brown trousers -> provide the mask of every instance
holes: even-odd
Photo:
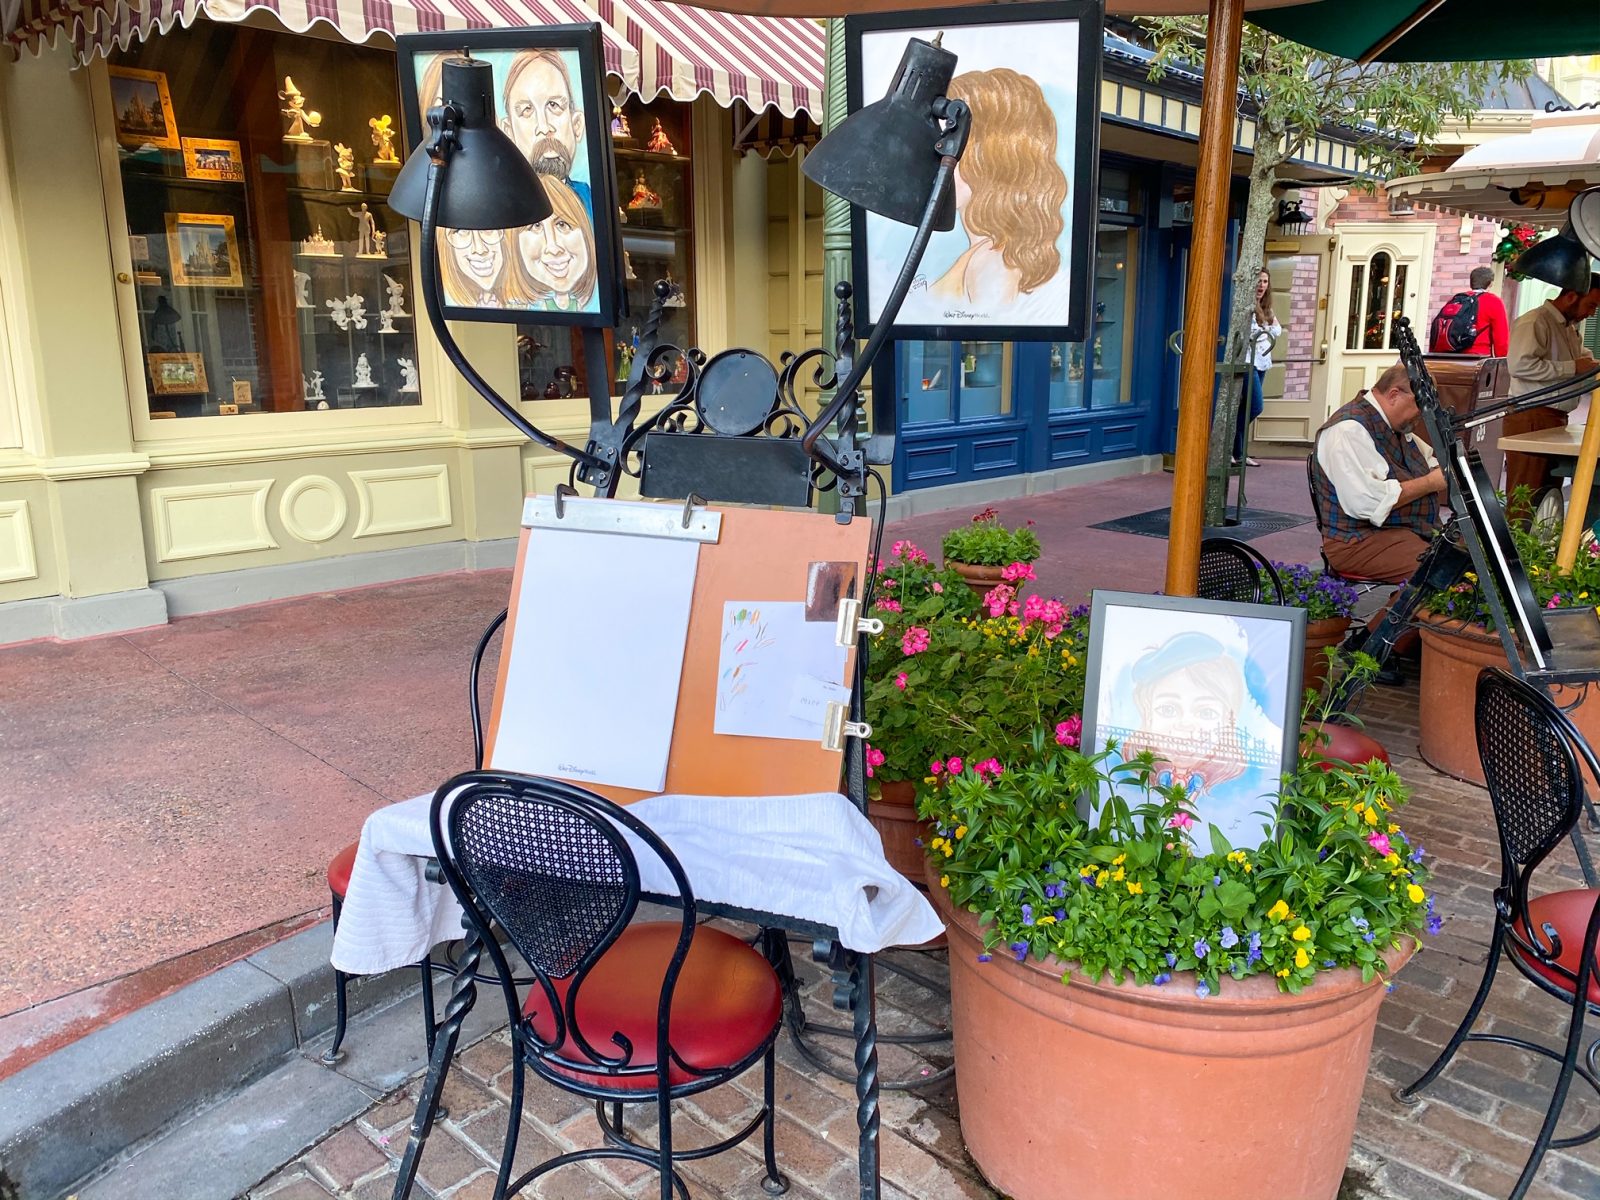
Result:
[[[1553,474],[1558,459],[1552,456],[1508,451],[1505,456],[1505,486],[1508,513],[1516,511],[1515,492],[1518,486],[1527,486],[1536,498],[1539,491],[1546,487],[1559,485],[1560,480]],[[1566,427],[1568,423],[1568,413],[1556,409],[1542,407],[1506,416],[1503,422],[1502,436]]]
[[[1382,527],[1349,541],[1324,539],[1322,546],[1324,555],[1332,569],[1342,575],[1402,584],[1409,580],[1429,543],[1410,529]],[[1396,643],[1396,651],[1409,653],[1415,641],[1414,631],[1408,630]],[[1393,603],[1392,599],[1367,619],[1368,630],[1375,629]]]

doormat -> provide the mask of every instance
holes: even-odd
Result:
[[[1229,537],[1245,541],[1312,523],[1313,517],[1247,507],[1239,524],[1205,528],[1204,537]],[[1171,526],[1171,507],[1136,514],[1092,525],[1090,528],[1167,539]]]

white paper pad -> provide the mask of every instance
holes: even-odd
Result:
[[[487,765],[495,769],[652,791],[664,788],[700,545],[694,540],[571,531],[536,526],[530,529],[516,617],[521,635],[511,649],[496,735]]]

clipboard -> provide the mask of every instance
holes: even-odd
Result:
[[[528,686],[538,667],[538,641],[558,631],[524,632],[519,629],[519,604],[525,572],[542,568],[528,553],[534,524],[553,519],[581,530],[684,537],[700,541],[664,794],[731,796],[838,791],[844,764],[839,711],[830,720],[834,749],[812,741],[717,734],[714,730],[724,609],[728,602],[795,602],[808,605],[806,618],[835,621],[845,648],[843,684],[854,679],[859,608],[872,533],[870,520],[860,516],[846,525],[813,511],[679,505],[646,501],[600,501],[530,496],[526,503],[485,750],[485,763],[492,768],[499,739],[510,734],[500,723],[509,686]],[[616,698],[617,737],[626,737],[627,679],[560,680],[560,686],[606,689]],[[631,803],[657,793],[577,779],[573,781],[621,804]]]

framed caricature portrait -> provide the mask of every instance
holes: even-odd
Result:
[[[1196,820],[1215,825],[1236,848],[1252,848],[1269,839],[1283,774],[1294,770],[1298,756],[1305,609],[1096,590],[1093,596],[1083,722],[1084,752],[1099,753],[1110,739],[1119,743],[1113,762],[1130,761],[1147,749],[1155,756],[1157,782],[1183,784]]]
[[[236,237],[234,216],[223,214],[165,213],[169,259],[174,283],[179,286],[202,287],[237,287],[243,284],[242,266]]]
[[[942,32],[942,46],[959,57],[949,94],[972,109],[971,137],[955,176],[956,226],[952,231],[934,233],[894,327],[896,337],[935,340],[969,339],[1079,341],[1084,337],[1096,219],[1101,6],[1093,0],[1059,0],[1055,2],[944,9],[933,15],[913,11],[875,13],[846,17],[847,98],[851,112],[885,95],[910,37],[931,41]],[[915,231],[910,227],[855,207],[852,211],[853,280],[862,335],[877,324]]]
[[[121,66],[108,66],[117,140],[120,144],[137,148],[147,145],[170,150],[180,150],[180,138],[165,73]]]
[[[534,165],[551,203],[553,215],[536,225],[504,230],[440,230],[438,253],[445,318],[613,328],[619,316],[622,251],[617,210],[618,202],[598,23],[404,36],[397,40],[406,139],[414,151],[431,135],[425,112],[439,103],[443,61],[464,51],[493,67],[495,119]]]

